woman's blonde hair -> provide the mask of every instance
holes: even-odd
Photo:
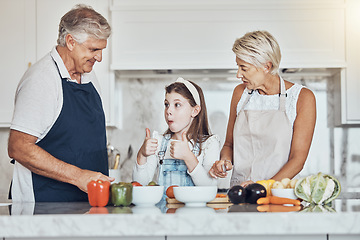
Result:
[[[258,68],[263,68],[268,62],[272,62],[272,67],[269,72],[274,75],[278,74],[281,57],[281,53],[279,45],[275,38],[267,31],[255,31],[246,33],[243,37],[236,39],[234,44],[232,50],[236,55],[240,59],[244,61],[253,65]]]

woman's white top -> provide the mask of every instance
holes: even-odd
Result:
[[[206,141],[202,143],[201,150],[202,148],[201,154],[197,157],[198,161],[198,165],[194,168],[192,172],[188,172],[192,179],[195,185],[217,185],[217,180],[211,177],[208,173],[214,162],[220,158],[220,141],[218,135],[213,135],[206,140]],[[133,180],[138,182],[143,185],[147,185],[150,181],[154,180],[154,176],[158,176],[158,169],[159,159],[157,155],[160,150],[162,140],[164,139],[163,135],[157,134],[154,131],[153,138],[158,139],[158,146],[155,155],[147,156],[147,161],[144,165],[140,165],[136,162],[134,166],[133,173]],[[170,155],[170,143],[177,140],[170,139],[166,150],[164,159],[173,159]],[[191,152],[193,149],[192,145],[189,141],[189,148]]]
[[[279,109],[279,105],[280,103],[278,94],[272,95],[262,95],[257,91],[255,91],[249,101],[245,106],[244,110],[275,110]],[[285,107],[287,116],[288,116],[290,122],[293,127],[297,113],[296,111],[297,101],[301,90],[304,86],[296,83],[292,86],[286,90],[286,95],[287,94]],[[244,91],[237,105],[237,114],[239,112],[248,94],[248,93]]]

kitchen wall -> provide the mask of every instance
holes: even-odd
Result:
[[[121,153],[121,181],[131,181],[131,175],[137,152],[143,141],[146,127],[161,132],[165,131],[167,126],[164,120],[163,111],[164,87],[175,80],[179,76],[175,75],[137,77],[131,77],[118,73],[116,77],[116,83],[117,127],[107,127],[108,143]],[[308,77],[304,80],[287,76],[286,79],[304,84],[314,91],[317,102],[317,121],[313,141],[307,161],[303,170],[299,175],[304,176],[321,171],[327,173],[335,174],[341,181],[343,190],[347,189],[351,191],[360,190],[360,150],[359,146],[360,128],[347,126],[339,127],[334,127],[333,123],[334,113],[334,99],[333,95],[334,81],[331,77]],[[190,76],[186,78],[197,82],[202,88],[205,95],[208,111],[208,115],[212,131],[219,135],[222,143],[224,141],[230,101],[233,88],[237,85],[238,81],[228,80],[224,77],[209,78],[205,77]],[[8,190],[12,175],[12,166],[7,155],[8,128],[0,128],[0,201],[4,201],[7,197]],[[224,180],[219,184],[222,188],[228,186],[228,181]]]
[[[327,173],[334,174],[342,179],[343,188],[347,186],[349,190],[360,189],[360,151],[359,146],[360,128],[347,126],[339,127],[334,127],[334,98],[333,94],[334,80],[331,75],[324,75],[304,78],[285,76],[288,80],[306,85],[315,92],[317,103],[317,121],[313,141],[305,167],[299,176],[304,176],[321,171]],[[122,163],[123,163],[130,144],[134,152],[131,159],[126,161],[122,170],[122,180],[131,181],[131,172],[137,152],[143,141],[146,127],[161,132],[165,131],[167,126],[164,120],[163,110],[164,86],[174,81],[178,76],[174,75],[142,77],[136,78],[136,74],[132,77],[118,74],[116,84],[116,94],[120,97],[118,109],[119,128],[108,128],[108,142],[120,150]],[[205,95],[209,119],[212,132],[219,135],[223,144],[225,136],[230,101],[233,89],[238,83],[237,81],[227,81],[225,77],[218,77],[213,79],[206,77],[191,76],[187,79],[193,80],[201,86]],[[219,185],[226,186],[226,181]]]

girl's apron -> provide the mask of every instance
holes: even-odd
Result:
[[[288,160],[292,138],[292,126],[287,116],[285,109],[286,94],[284,81],[280,76],[280,82],[281,94],[279,94],[279,110],[244,110],[245,105],[247,104],[253,92],[245,89],[249,93],[237,116],[235,123],[233,132],[234,150],[233,156],[234,162],[234,171],[232,176],[230,186],[237,185],[243,182],[249,180],[255,181],[272,178],[284,165]]]
[[[187,167],[184,160],[176,159],[164,159],[164,158],[168,143],[172,135],[168,134],[164,136],[161,145],[159,153],[158,151],[159,163],[160,163],[159,167],[159,171],[158,184],[164,186],[164,192],[170,185],[187,186],[194,186],[191,176],[187,172]],[[196,143],[192,151],[196,157],[199,153],[199,145]]]
[[[101,99],[98,93],[91,82],[86,84],[78,84],[73,82],[69,82],[66,78],[62,78],[58,69],[59,74],[62,82],[63,96],[63,105],[59,116],[54,124],[48,133],[37,145],[42,148],[53,156],[65,162],[76,166],[80,168],[98,172],[108,175],[108,167],[106,142],[105,119]],[[35,201],[42,202],[87,201],[87,194],[74,185],[52,179],[32,173],[33,186]]]

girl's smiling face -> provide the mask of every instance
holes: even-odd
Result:
[[[191,106],[188,99],[185,98],[180,94],[173,91],[170,93],[166,93],[164,102],[165,108],[164,112],[165,116],[165,119],[168,125],[171,132],[175,133],[176,136],[181,136],[183,132],[188,130],[194,118],[199,112],[196,107]]]

